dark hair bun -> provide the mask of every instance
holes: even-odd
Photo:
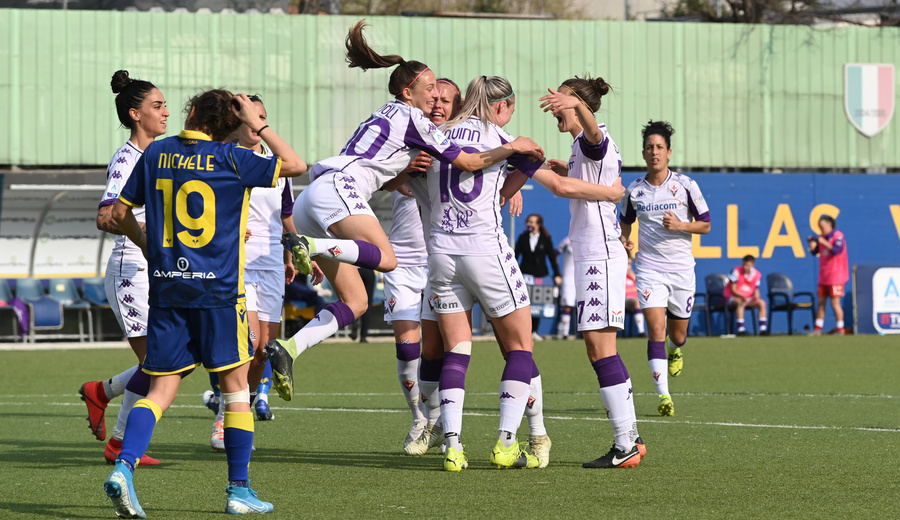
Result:
[[[610,85],[602,78],[589,79],[591,86],[600,96],[606,95],[610,89]]]
[[[110,85],[114,94],[118,94],[121,92],[134,80],[129,77],[128,71],[124,70],[116,71],[112,78]]]

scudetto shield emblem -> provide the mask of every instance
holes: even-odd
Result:
[[[850,121],[856,129],[864,135],[871,138],[880,132],[889,124],[894,112],[894,64],[845,64],[845,80],[844,99],[845,111]]]

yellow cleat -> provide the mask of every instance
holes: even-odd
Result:
[[[508,447],[504,447],[502,441],[498,440],[491,453],[490,462],[499,468],[523,468],[530,469],[539,467],[541,462],[537,457],[525,451],[526,443],[518,443]]]
[[[447,448],[444,463],[444,471],[459,472],[467,468],[468,464],[464,451],[458,451],[453,448]]]
[[[670,395],[664,394],[659,396],[659,400],[658,411],[661,416],[674,416],[674,405]]]

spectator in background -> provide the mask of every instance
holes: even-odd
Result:
[[[555,284],[559,286],[562,282],[556,254],[550,234],[543,225],[543,217],[539,214],[530,214],[526,219],[526,231],[519,236],[515,245],[515,254],[523,274],[531,275],[537,278],[542,278],[548,275],[547,260],[549,260],[553,273]],[[534,340],[539,341],[544,339],[537,333],[541,316],[532,316],[532,329]]]
[[[759,308],[759,329],[761,335],[768,335],[767,324],[767,310],[766,303],[760,296],[759,288],[762,276],[760,272],[755,268],[755,257],[747,254],[743,259],[742,265],[735,267],[729,275],[730,283],[725,286],[724,293],[728,305],[736,308],[737,335],[742,336],[746,334],[744,315],[745,308]]]
[[[844,296],[844,285],[849,279],[848,261],[844,234],[836,229],[836,222],[834,218],[824,214],[818,221],[820,233],[817,237],[808,236],[809,251],[814,255],[819,257],[819,270],[818,293],[819,299],[813,335],[820,335],[824,325],[826,297],[830,298],[836,321],[836,328],[828,333],[844,335],[843,311],[840,298]]]
[[[638,331],[639,337],[646,337],[645,324],[644,316],[639,304],[638,295],[636,284],[636,276],[632,267],[633,259],[633,253],[629,249],[628,253],[628,265],[626,274],[625,305],[626,312],[631,313]]]
[[[568,236],[556,247],[556,254],[562,257],[562,281],[559,298],[559,303],[561,310],[557,331],[557,336],[562,339],[568,339],[570,335],[571,318],[571,314],[575,304],[575,284],[574,257],[571,242]]]

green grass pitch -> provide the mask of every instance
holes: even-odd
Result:
[[[409,423],[408,410],[399,390],[392,344],[323,344],[302,355],[295,368],[296,396],[289,404],[272,395],[275,422],[256,423],[256,448],[251,466],[252,486],[277,509],[268,518],[500,518],[505,519],[632,518],[900,518],[900,407],[898,391],[900,348],[897,337],[781,337],[691,338],[685,349],[684,374],[669,380],[677,415],[663,419],[656,412],[657,399],[647,365],[645,340],[620,340],[619,349],[632,376],[640,431],[649,453],[637,468],[625,470],[585,470],[580,464],[605,453],[612,440],[593,373],[579,341],[538,342],[535,355],[543,375],[546,425],[553,444],[550,466],[542,470],[496,470],[487,463],[498,425],[498,386],[503,362],[494,343],[476,341],[468,377],[463,439],[471,466],[460,474],[443,473],[440,452],[412,458],[401,453]],[[129,349],[106,350],[1,351],[0,360],[0,518],[115,518],[101,486],[111,467],[104,463],[103,446],[88,433],[85,408],[76,393],[82,382],[111,376],[134,361]],[[138,468],[134,482],[144,509],[152,519],[220,519],[224,507],[225,455],[209,450],[209,433],[214,418],[199,400],[209,381],[202,370],[185,379],[180,396],[158,425],[148,453],[164,461],[160,467]],[[111,431],[118,408],[118,398],[107,412],[107,430]],[[524,420],[518,437],[527,439],[527,424]]]

